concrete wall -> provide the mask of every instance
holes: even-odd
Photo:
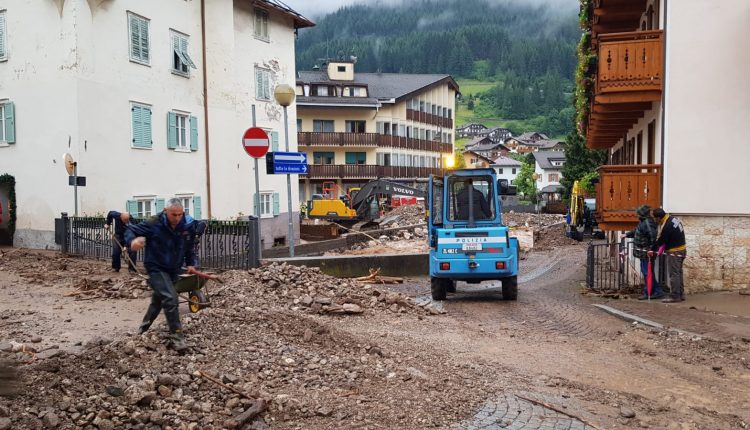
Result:
[[[665,97],[666,106],[664,200],[665,208],[672,212],[685,214],[750,215],[750,199],[744,198],[747,193],[742,190],[750,181],[750,170],[747,166],[750,155],[750,147],[746,144],[750,114],[750,82],[746,74],[750,66],[750,52],[744,43],[750,39],[750,28],[747,24],[750,14],[750,2],[743,0],[714,1],[710,0],[670,1],[667,6],[666,33],[666,57],[667,63]],[[707,165],[712,166],[708,175],[703,174]]]
[[[253,160],[244,153],[241,144],[242,131],[251,126],[251,104],[256,104],[258,126],[279,132],[281,148],[285,147],[282,109],[274,102],[255,100],[255,65],[271,70],[272,87],[279,83],[294,84],[294,36],[292,19],[272,11],[269,15],[269,42],[253,38],[253,9],[248,2],[206,2],[206,13],[210,158],[207,154],[203,90],[200,3],[177,0],[110,2],[75,0],[51,2],[24,2],[0,0],[0,10],[6,9],[9,59],[0,63],[0,98],[15,102],[16,144],[0,145],[0,172],[15,175],[18,207],[16,246],[47,247],[53,243],[53,220],[61,212],[73,213],[74,200],[60,156],[67,151],[79,162],[79,175],[87,176],[87,186],[79,189],[79,214],[103,214],[112,209],[125,210],[126,201],[137,197],[168,198],[177,195],[201,198],[202,216],[226,219],[253,213],[251,200],[254,189]],[[198,117],[198,150],[182,152],[167,148],[167,113],[176,110]],[[139,64],[129,60],[128,11],[149,19],[150,65]],[[153,147],[146,149],[132,148],[131,106],[135,102],[151,106]],[[197,67],[186,77],[172,73],[170,30],[189,36],[189,53]],[[266,175],[261,162],[261,189],[280,193],[280,212],[287,212],[286,180],[283,176]],[[269,239],[286,234],[286,221],[267,222]],[[291,124],[290,150],[296,150],[295,109],[293,104],[288,111]],[[292,182],[292,211],[298,210],[296,176]],[[211,202],[208,195],[207,158],[210,159]]]

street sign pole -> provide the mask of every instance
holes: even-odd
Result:
[[[258,232],[258,238],[257,251],[259,261],[262,257],[262,248],[261,239],[262,235],[261,230],[260,201],[259,170],[258,164],[258,158],[254,157],[255,184],[254,213],[257,218]],[[253,103],[252,108],[252,127],[256,127],[256,107]]]
[[[76,161],[73,165],[74,171],[74,201],[75,199],[74,206],[74,216],[77,217],[78,211],[78,199],[77,192],[78,184],[77,167],[77,163]]]
[[[289,248],[289,253],[290,257],[294,257],[294,248],[295,242],[293,226],[292,196],[291,185],[291,175],[287,174],[288,208],[288,226]],[[284,123],[285,131],[285,151],[289,153],[289,141],[287,109],[287,106],[283,106]]]

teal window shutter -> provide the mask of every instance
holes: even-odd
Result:
[[[278,132],[274,131],[273,131],[269,134],[271,134],[271,144],[272,142],[271,148],[271,152],[275,152],[279,151],[279,137]]]
[[[168,135],[167,138],[168,149],[175,149],[177,146],[177,133],[176,114],[173,112],[168,112],[167,131]]]
[[[152,136],[152,120],[151,122],[152,111],[150,107],[141,106],[141,122],[142,128],[141,135],[142,143],[143,147],[151,148],[153,143]]]
[[[198,150],[198,132],[197,117],[193,116],[189,116],[190,130],[190,148],[193,152]]]
[[[193,218],[196,219],[202,219],[201,197],[199,196],[194,196],[193,199]]]
[[[279,193],[273,193],[273,214],[274,216],[278,216],[280,212],[280,197]]]
[[[346,152],[345,155],[345,164],[356,164],[356,161],[357,153],[353,152]]]
[[[161,198],[157,198],[155,204],[155,215],[157,215],[163,211],[165,207],[165,199]]]
[[[5,139],[6,143],[15,143],[15,125],[14,106],[14,102],[6,102],[4,105],[5,135]]]
[[[137,212],[137,201],[133,200],[127,200],[126,207],[127,212],[132,216],[136,216]]]

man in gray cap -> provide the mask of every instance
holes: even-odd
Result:
[[[654,277],[653,269],[651,274],[652,288],[650,297],[647,289],[649,275],[648,270],[649,257],[648,252],[655,241],[657,236],[657,225],[650,213],[652,209],[647,205],[642,205],[636,209],[639,219],[639,223],[635,230],[626,233],[626,237],[634,239],[633,244],[633,256],[640,259],[641,269],[643,275],[644,283],[643,293],[639,300],[654,299],[659,299],[664,297],[663,291]]]

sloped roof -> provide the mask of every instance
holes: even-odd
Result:
[[[379,102],[378,99],[370,97],[337,97],[315,96],[305,97],[299,96],[295,99],[298,106],[313,105],[319,105],[323,104],[344,107],[358,107],[375,108],[379,106]]]
[[[541,133],[535,132],[526,132],[514,138],[520,141],[529,140],[531,140],[534,135],[538,135],[541,139],[546,140],[550,139],[545,135]]]
[[[529,143],[529,146],[534,146],[539,148],[540,149],[549,149],[563,143],[562,141],[546,140],[541,140],[531,143]]]
[[[522,163],[512,158],[503,156],[501,156],[494,160],[493,164],[494,166],[511,167],[521,167]]]
[[[479,143],[467,148],[472,151],[481,152],[486,151],[499,150],[497,149],[504,150],[508,151],[510,150],[501,143],[496,143],[491,141],[488,143]]]
[[[541,189],[541,193],[556,193],[562,191],[563,187],[562,185],[557,185],[551,184],[553,185],[548,185],[544,187]]]
[[[482,124],[478,123],[466,123],[468,124],[464,124],[456,128],[456,130],[462,130],[466,128],[468,128],[472,126],[478,126],[484,128],[482,129],[487,129],[487,127]]]
[[[562,166],[554,166],[551,164],[551,160],[560,160],[564,161],[566,157],[564,152],[560,151],[539,151],[532,153],[536,161],[542,169],[561,169]]]
[[[470,149],[472,147],[476,145],[481,144],[484,142],[488,143],[493,141],[488,137],[486,136],[479,136],[481,137],[476,137],[465,146],[466,149]]]
[[[466,154],[469,153],[479,158],[483,161],[484,161],[488,164],[492,164],[494,162],[493,161],[486,157],[471,150],[466,150],[462,153]]]
[[[383,101],[396,100],[407,97],[416,92],[435,85],[445,83],[453,87],[458,91],[458,86],[455,81],[450,75],[440,74],[409,74],[387,73],[355,73],[353,81],[330,80],[325,70],[318,71],[298,71],[298,80],[307,83],[328,83],[337,85],[356,84],[367,86],[370,97]],[[298,97],[299,101],[310,97]],[[337,97],[326,97],[326,99],[334,99]]]
[[[293,18],[295,28],[303,28],[316,26],[313,22],[296,11],[287,5],[281,0],[253,0],[254,3],[261,6],[267,6]]]

